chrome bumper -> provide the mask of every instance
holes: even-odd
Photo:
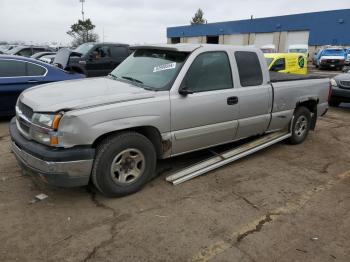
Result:
[[[48,162],[35,157],[32,155],[22,150],[12,141],[11,147],[13,152],[23,168],[28,169],[39,175],[44,181],[50,184],[67,187],[79,186],[86,185],[89,181],[92,168],[93,164],[93,159],[89,160],[83,160],[63,162]]]

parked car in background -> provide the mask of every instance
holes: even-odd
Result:
[[[53,51],[52,49],[48,47],[38,46],[18,46],[6,52],[6,54],[11,55],[17,55],[26,57],[30,57],[35,54],[41,52]]]
[[[301,53],[307,56],[308,58],[308,45],[302,44],[296,44],[294,45],[290,45],[288,48],[288,53]]]
[[[268,66],[269,71],[279,72],[281,73],[302,74],[307,74],[307,57],[305,54],[301,53],[265,53],[264,55],[266,59]]]
[[[18,45],[1,45],[0,48],[0,53],[5,54],[6,54],[6,52],[12,49]]]
[[[56,53],[57,52],[49,51],[43,51],[45,52],[41,52],[35,53],[35,54],[31,56],[31,58],[36,59],[38,59],[38,61],[41,57],[49,55],[55,55]]]
[[[337,47],[327,47],[325,48],[320,50],[317,55],[316,62],[316,67],[321,68],[319,69],[330,68],[338,69],[342,70],[344,66],[345,62],[345,52],[343,48]]]
[[[289,142],[293,144],[303,143],[309,131],[314,129],[318,117],[326,113],[328,107],[329,79],[309,76],[292,75],[269,72],[262,52],[256,48],[243,46],[188,44],[148,45],[134,47],[136,51],[131,55],[107,77],[80,80],[49,84],[23,92],[18,100],[16,117],[10,122],[10,131],[13,151],[22,168],[37,173],[42,180],[52,185],[70,187],[83,186],[91,182],[103,193],[108,196],[122,196],[136,192],[155,176],[157,159],[163,159],[210,147],[276,131],[290,130]]]
[[[53,62],[56,56],[56,52],[55,54],[47,55],[45,55],[39,58],[38,60],[39,60],[46,63],[51,64],[53,64]]]
[[[41,84],[66,80],[83,78],[85,76],[78,74],[70,73],[53,66],[44,63],[34,59],[17,56],[4,55],[0,55],[0,117],[15,115],[15,105],[18,97],[22,91],[33,86]],[[61,94],[55,94],[59,96]]]
[[[345,65],[350,65],[350,48],[346,48],[344,49],[345,53]]]
[[[275,45],[271,44],[269,45],[265,45],[260,48],[263,53],[276,53],[277,51]]]
[[[331,97],[329,103],[329,105],[334,106],[339,106],[341,102],[342,103],[344,102],[349,103],[350,101],[350,71],[345,72],[347,73],[340,74],[331,79],[331,88],[332,86]]]
[[[53,64],[58,66],[63,69],[84,74],[88,77],[106,76],[115,68],[126,58],[131,54],[128,44],[112,43],[85,43],[72,50],[64,48],[59,50],[53,62]]]

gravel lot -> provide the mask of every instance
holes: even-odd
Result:
[[[331,108],[327,115],[319,120],[315,133],[311,132],[306,142],[296,147],[280,143],[235,163],[178,186],[172,186],[165,181],[165,171],[192,161],[192,155],[161,162],[160,175],[139,193],[119,199],[108,199],[85,188],[69,189],[52,188],[35,182],[28,176],[23,176],[9,148],[8,120],[1,120],[0,128],[0,261],[316,261],[350,261],[350,137],[348,131],[350,127],[350,106],[340,108]],[[34,203],[29,202],[39,193],[46,193],[49,197],[43,201]]]

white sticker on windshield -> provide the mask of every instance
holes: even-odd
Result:
[[[173,63],[172,63],[161,65],[154,67],[153,73],[154,72],[156,72],[166,70],[175,69],[176,67],[176,62],[175,62]]]

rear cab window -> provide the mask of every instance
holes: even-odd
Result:
[[[237,65],[240,81],[242,87],[257,86],[262,84],[263,82],[263,76],[261,67],[259,59],[256,53],[255,52],[247,51],[236,51],[235,53],[235,57]]]
[[[129,56],[129,51],[127,47],[123,46],[111,46],[111,49],[112,57],[117,58],[124,58]]]

